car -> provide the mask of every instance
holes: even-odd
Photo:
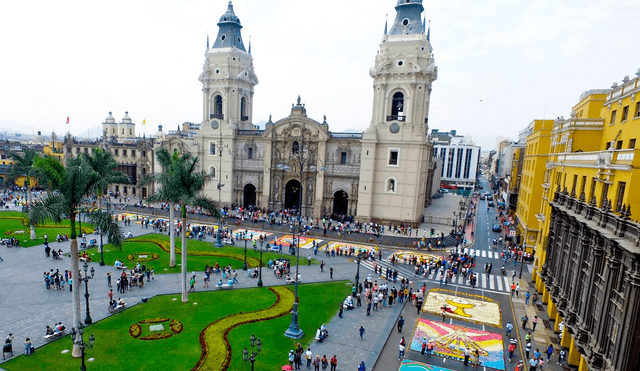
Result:
[[[488,204],[488,206],[492,207],[496,206],[495,205],[493,201],[489,201]]]
[[[484,194],[480,196],[480,200],[485,200],[485,195]]]
[[[497,232],[501,232],[501,228],[499,224],[494,224],[492,228],[492,231]]]
[[[487,195],[487,200],[489,201],[493,201],[493,196],[489,195],[488,197]]]

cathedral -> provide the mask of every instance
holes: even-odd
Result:
[[[289,117],[270,119],[262,130],[253,124],[254,88],[259,82],[254,66],[250,43],[247,49],[241,34],[242,26],[230,0],[227,10],[218,21],[218,35],[206,49],[203,70],[198,79],[202,84],[202,123],[184,123],[182,130],[168,134],[159,131],[155,136],[154,149],[165,148],[171,151],[189,152],[198,157],[201,169],[214,178],[206,187],[205,194],[215,201],[224,204],[251,205],[272,210],[291,209],[301,210],[302,215],[317,218],[330,214],[351,216],[360,221],[404,223],[415,226],[421,222],[424,208],[439,185],[432,185],[436,162],[432,157],[432,142],[427,138],[430,97],[433,83],[437,77],[429,36],[424,24],[422,0],[397,0],[395,22],[389,27],[385,24],[383,38],[373,66],[369,72],[373,80],[374,98],[370,125],[363,133],[340,133],[331,131],[325,118],[308,118],[305,104],[299,96],[292,105]],[[110,126],[104,130],[116,130]]]

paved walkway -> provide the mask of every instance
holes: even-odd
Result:
[[[4,261],[0,262],[0,312],[4,314],[0,319],[0,334],[14,333],[15,339],[14,354],[20,355],[24,339],[28,337],[32,339],[34,346],[39,347],[45,344],[44,335],[46,326],[61,321],[69,328],[72,323],[71,294],[66,285],[64,290],[45,290],[43,272],[57,269],[63,272],[70,267],[70,259],[54,260],[45,257],[44,245],[28,248],[9,248],[1,246]],[[382,310],[373,316],[371,321],[363,322],[364,308],[346,312],[343,319],[335,318],[328,325],[332,338],[316,350],[316,344],[312,344],[312,350],[338,356],[341,370],[345,364],[351,369],[362,360],[371,365],[375,363],[400,309],[396,307]],[[344,257],[328,257],[320,255],[315,258],[324,260],[327,265],[322,273],[318,266],[299,265],[303,283],[329,281],[329,268],[334,267],[334,280],[353,280],[356,272],[356,263]],[[110,315],[107,310],[108,302],[106,273],[111,272],[114,276],[114,284],[119,271],[110,265],[102,266],[93,261],[90,265],[95,269],[95,278],[89,281],[91,318],[96,322]],[[152,297],[156,295],[180,293],[180,274],[157,274],[155,281],[145,284],[144,288],[134,288],[121,295],[116,292],[114,298],[122,297],[129,307],[140,303],[143,297]],[[239,271],[238,289],[257,286],[257,280],[247,278],[243,271]],[[263,269],[264,286],[282,285],[284,280],[275,278],[269,270]],[[366,343],[354,343],[360,323],[364,324],[367,330]],[[70,248],[70,242],[54,243],[49,245],[68,254]],[[215,291],[214,284],[203,290],[201,279],[203,275],[199,269],[197,291]],[[126,231],[131,230],[134,236],[150,232],[146,229],[123,227]],[[85,305],[82,299],[82,319],[85,315]],[[283,353],[283,365],[287,355]],[[303,329],[308,332],[316,329]],[[87,239],[96,237],[88,235]]]

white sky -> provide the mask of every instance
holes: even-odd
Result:
[[[202,92],[198,77],[202,70],[207,31],[212,43],[218,32],[217,23],[227,7],[227,0],[115,0],[107,1],[5,1],[0,12],[0,130],[28,133],[56,131],[60,136],[68,131],[65,120],[69,115],[74,135],[100,125],[110,110],[119,121],[127,110],[143,134],[142,119],[147,118],[146,134],[154,133],[161,122],[167,131],[186,121],[202,121]],[[424,0],[425,15],[432,25],[431,40],[440,76],[433,87],[429,127],[446,131],[457,128],[459,134],[468,134],[486,150],[494,148],[496,135],[513,138],[534,119],[567,116],[583,90],[607,88],[627,75],[633,78],[640,67],[640,8],[634,0]],[[234,0],[234,8],[243,25],[243,37],[246,47],[251,36],[255,70],[260,80],[254,94],[254,122],[287,116],[297,96],[301,95],[309,116],[321,122],[325,113],[332,132],[367,128],[372,116],[372,80],[368,73],[381,41],[386,13],[390,24],[394,21],[396,0],[304,0]]]

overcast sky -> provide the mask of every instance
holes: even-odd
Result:
[[[0,130],[51,134],[82,133],[100,124],[111,110],[118,121],[127,109],[139,132],[154,133],[159,123],[167,130],[176,128],[181,123],[202,121],[202,92],[198,76],[202,72],[207,32],[213,41],[218,31],[217,22],[227,7],[228,0],[172,0],[50,1],[4,1],[0,15]],[[429,128],[468,134],[485,150],[494,149],[497,134],[515,139],[531,120],[567,116],[583,90],[607,88],[627,75],[633,78],[640,67],[640,8],[637,0],[483,0],[424,0],[426,20],[431,20],[431,40],[439,75],[433,86]],[[242,23],[245,45],[251,39],[256,74],[260,81],[254,96],[254,122],[285,117],[299,94],[309,116],[321,122],[324,114],[333,132],[351,129],[363,130],[370,124],[372,108],[372,80],[368,73],[379,47],[387,13],[390,25],[394,21],[396,0],[305,0],[234,0],[234,8]],[[64,125],[68,115],[72,125]],[[146,117],[146,129],[140,125]]]

